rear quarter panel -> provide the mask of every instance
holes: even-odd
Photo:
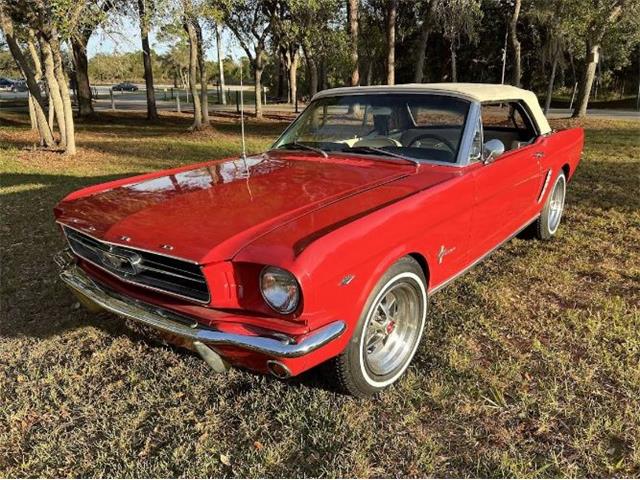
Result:
[[[550,169],[552,172],[552,178],[555,179],[560,171],[564,166],[568,166],[568,181],[572,178],[580,161],[584,146],[584,130],[581,128],[570,129],[553,132],[543,140],[543,147],[546,154],[541,163],[541,167],[543,174]]]

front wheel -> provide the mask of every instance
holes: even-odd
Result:
[[[543,240],[548,240],[554,236],[560,224],[564,208],[566,189],[566,178],[564,172],[560,172],[546,201],[540,216],[535,223],[535,234],[538,239]]]
[[[427,298],[425,277],[419,264],[412,257],[403,257],[386,272],[371,292],[352,337],[344,352],[331,362],[331,372],[341,389],[355,396],[364,397],[374,394],[395,382],[402,375],[409,365],[418,347],[426,321],[428,299]]]

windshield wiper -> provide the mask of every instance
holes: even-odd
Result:
[[[419,161],[413,158],[409,157],[396,153],[387,151],[381,148],[374,147],[368,146],[359,146],[357,147],[350,147],[342,150],[342,152],[359,152],[357,151],[366,152],[371,152],[387,156],[398,158],[412,163],[416,165],[420,165]]]
[[[277,149],[287,149],[293,147],[301,149],[305,149],[320,154],[325,158],[328,158],[328,154],[322,149],[297,142],[293,142],[284,144],[277,147]]]

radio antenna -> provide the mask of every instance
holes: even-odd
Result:
[[[241,130],[241,146],[242,150],[241,155],[241,159],[244,161],[245,171],[248,175],[248,169],[246,157],[245,131],[244,124],[244,107],[243,84],[243,63],[241,58],[240,65],[240,108]]]

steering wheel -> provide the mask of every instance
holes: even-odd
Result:
[[[449,149],[451,153],[455,155],[456,149],[451,143],[451,142],[442,136],[436,134],[430,133],[426,133],[419,135],[412,140],[407,147],[408,148],[413,146],[418,142],[426,138],[430,138],[435,140],[445,145]]]

